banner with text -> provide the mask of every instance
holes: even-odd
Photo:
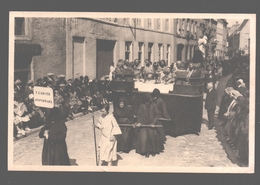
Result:
[[[53,93],[53,89],[47,87],[43,87],[35,86],[34,89],[34,104],[39,107],[52,108],[54,107],[54,100]]]

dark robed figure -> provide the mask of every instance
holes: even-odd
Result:
[[[64,119],[61,119],[61,112],[59,108],[55,107],[56,108],[51,109],[46,123],[42,128],[39,134],[39,138],[44,138],[44,141],[42,153],[42,165],[70,165],[70,162],[69,157],[67,151],[67,147],[65,139],[66,138],[67,128]]]
[[[157,107],[155,103],[151,102],[151,98],[149,94],[145,93],[143,98],[143,102],[139,107],[137,115],[137,125],[135,125],[140,128],[138,128],[136,144],[136,152],[147,157],[149,157],[150,153],[153,157],[156,154],[160,153],[164,148],[163,143],[160,137],[160,135],[157,129],[157,128],[153,126],[158,124],[159,114]],[[139,127],[141,125],[149,125],[152,127]]]
[[[133,119],[133,115],[131,109],[127,104],[127,103],[126,99],[122,98],[120,98],[118,104],[119,105],[115,107],[114,112],[114,116],[119,124],[132,124],[134,123]],[[133,139],[134,135],[133,132],[133,128],[131,127],[124,126],[120,126],[120,128],[122,132],[122,134],[118,136],[117,141],[117,151],[121,152],[125,152],[128,153],[133,147]]]

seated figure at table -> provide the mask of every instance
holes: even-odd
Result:
[[[153,65],[154,74],[155,84],[160,83],[161,83],[160,76],[161,72],[160,74],[159,63],[160,62],[154,62]]]
[[[123,64],[124,64],[122,59],[119,59],[115,69],[115,80],[120,80],[118,81],[122,80],[122,76],[121,76],[123,73]]]
[[[133,81],[134,73],[133,69],[131,68],[129,62],[125,62],[123,65],[122,75],[123,75],[122,77],[124,81],[131,81],[131,82]]]
[[[153,69],[152,62],[147,59],[145,60],[145,64],[143,72],[144,83],[148,80],[146,79],[151,80],[153,77],[154,72]]]
[[[175,74],[173,71],[172,73],[170,67],[166,67],[163,72],[164,74],[163,78],[162,76],[162,80],[167,86],[167,84],[172,83],[175,81]]]
[[[133,63],[135,64],[130,64],[134,66],[133,67],[135,78],[136,79],[140,80],[142,77],[142,72],[141,61],[137,59],[135,59]]]
[[[118,102],[117,106],[115,106],[113,114],[117,121],[117,122],[119,125],[122,132],[122,133],[117,139],[117,151],[121,153],[122,152],[128,153],[132,148],[133,150],[133,142],[134,136],[133,127],[130,127],[129,124],[133,124],[134,123],[133,119],[133,115],[131,110],[130,107],[127,106],[127,102],[126,99],[121,97]],[[128,126],[123,126],[124,124],[128,124]]]

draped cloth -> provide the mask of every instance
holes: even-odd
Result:
[[[143,154],[150,152],[151,153],[157,153],[161,152],[164,148],[163,143],[160,137],[160,135],[157,129],[158,128],[153,128],[142,127],[138,128],[136,144],[136,153]],[[158,124],[159,114],[158,110],[155,104],[151,102],[147,102],[149,103],[144,103],[140,105],[138,110],[137,117],[137,122],[142,124],[143,125],[147,125],[154,124],[154,125]]]
[[[97,124],[100,128],[101,125],[103,128],[101,131],[102,133],[101,138],[99,143],[100,153],[100,160],[108,162],[117,160],[117,140],[111,141],[110,140],[111,137],[116,135],[120,135],[122,133],[119,126],[116,120],[112,114],[109,114],[104,117],[100,117]]]
[[[67,128],[64,121],[62,120],[58,120],[60,121],[55,121],[47,123],[43,126],[39,134],[39,138],[44,138],[44,132],[45,130],[49,130],[49,135],[47,140],[45,137],[44,141],[42,153],[42,165],[70,165],[70,162],[67,150],[67,147],[65,139],[66,138]]]
[[[118,136],[117,141],[117,151],[121,151],[128,152],[133,148],[133,143],[134,135],[133,128],[131,127],[120,126],[120,128],[122,132],[122,134]],[[127,100],[123,100],[124,104],[124,106],[125,107],[121,108],[118,106],[115,107],[114,112],[114,116],[119,124],[132,124],[134,123],[133,119],[133,115],[131,110],[129,106],[127,106],[126,101]],[[120,101],[119,102],[120,104]]]

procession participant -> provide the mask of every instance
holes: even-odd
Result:
[[[137,122],[136,126],[138,130],[137,134],[136,143],[136,153],[143,155],[148,158],[150,154],[155,157],[155,154],[158,154],[164,149],[163,142],[160,137],[160,135],[157,129],[153,127],[158,124],[159,114],[157,107],[155,103],[151,102],[151,98],[149,94],[145,93],[143,97],[143,102],[139,107],[137,115]],[[148,125],[152,127],[141,127],[141,125]]]
[[[159,66],[159,62],[154,62],[153,65],[154,76],[155,80],[155,84],[161,83],[161,77],[160,79],[161,75],[161,72]]]
[[[140,80],[142,77],[142,70],[141,61],[137,59],[136,60],[135,58],[133,67],[134,71],[135,79],[138,79],[140,82]]]
[[[67,150],[66,138],[67,130],[64,119],[61,118],[61,112],[59,108],[55,107],[51,110],[46,123],[41,129],[39,133],[39,137],[44,139],[43,147],[42,152],[42,165],[70,165],[70,162]]]
[[[117,139],[118,135],[122,134],[122,133],[118,124],[116,120],[112,114],[109,114],[109,104],[105,104],[100,111],[101,111],[101,116],[99,117],[98,122],[94,124],[94,126],[101,130],[102,135],[98,146],[99,146],[100,152],[100,158],[101,162],[107,162],[109,167],[110,166],[111,166],[113,161],[117,161]]]
[[[134,123],[133,119],[133,115],[131,110],[129,106],[128,108],[127,102],[124,98],[120,98],[117,106],[115,106],[113,114],[118,123],[123,125],[126,124],[132,124]],[[121,154],[123,152],[128,153],[133,147],[133,127],[121,126],[120,125],[121,132],[122,130],[122,135],[118,136],[117,141],[117,152],[118,150]]]
[[[48,83],[50,83],[47,76],[44,76],[43,79],[43,85],[42,83],[43,87],[47,87],[48,85]]]
[[[205,109],[207,110],[208,120],[208,128],[209,130],[213,129],[214,125],[214,114],[216,109],[217,101],[217,93],[215,89],[213,87],[213,83],[211,82],[207,84],[207,89],[208,91],[206,96],[205,105]]]
[[[162,79],[166,85],[170,83],[173,83],[175,80],[175,74],[171,72],[171,71],[170,67],[166,67],[163,72],[164,74],[163,78]]]
[[[54,73],[48,73],[47,75],[48,81],[49,81],[53,84],[55,81],[54,77]]]
[[[109,75],[109,79],[111,82],[114,77],[115,70],[114,63],[115,62],[111,62]]]
[[[143,72],[144,83],[146,83],[147,79],[149,80],[153,78],[153,72],[154,74],[153,69],[152,62],[147,59],[145,60],[145,64]]]
[[[87,86],[85,87],[89,87],[89,77],[86,75],[84,78],[84,84]]]
[[[158,110],[159,118],[164,118],[168,120],[170,120],[171,119],[166,107],[164,100],[160,97],[161,93],[160,93],[159,89],[155,88],[152,93],[151,96],[152,96],[152,100],[156,105]],[[158,132],[159,130],[160,136],[163,142],[166,141],[165,132],[163,127],[157,128]],[[158,121],[158,125],[163,125],[162,121]]]
[[[58,79],[53,86],[57,89],[58,89],[60,84],[64,84],[67,85],[67,81],[65,79],[65,75],[61,74],[58,76]]]

